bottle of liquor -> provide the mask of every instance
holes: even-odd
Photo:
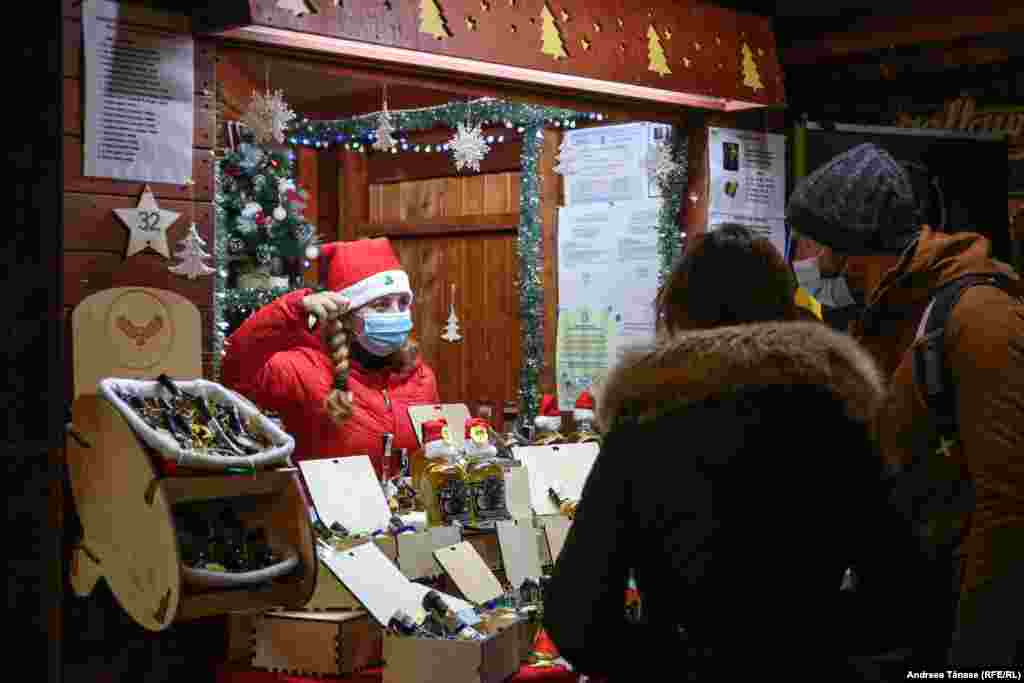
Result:
[[[504,486],[504,468],[497,456],[497,449],[490,439],[491,427],[483,418],[475,418],[467,421],[465,431],[466,475],[467,487],[471,504],[471,524],[478,526],[490,526],[500,520],[504,520],[510,517],[506,506]]]
[[[593,427],[594,413],[594,399],[588,390],[584,390],[580,394],[575,404],[573,415],[577,430],[568,438],[571,443],[582,443],[593,442],[600,443],[601,437]]]
[[[471,517],[466,487],[466,472],[460,451],[451,439],[446,422],[442,419],[424,423],[424,451],[420,459],[423,469],[421,474],[413,473],[414,482],[418,481],[420,496],[427,513],[429,526],[449,525],[454,522],[467,523]]]
[[[560,432],[562,420],[555,395],[545,394],[542,398],[540,413],[534,420],[535,432],[533,445],[553,445],[566,443],[566,439]]]

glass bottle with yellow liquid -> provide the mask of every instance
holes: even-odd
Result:
[[[550,394],[543,395],[539,413],[534,420],[535,433],[532,445],[556,445],[566,443],[566,437],[560,433],[562,419],[556,397]]]
[[[449,525],[456,521],[465,524],[470,521],[471,511],[467,489],[467,471],[458,446],[452,438],[446,420],[427,421],[423,425],[424,448],[421,456],[413,459],[411,475],[427,514],[428,525],[433,526]]]
[[[466,480],[471,512],[470,524],[477,527],[491,527],[498,521],[510,519],[505,498],[505,470],[498,458],[497,448],[490,440],[491,429],[487,421],[481,418],[475,418],[467,421],[465,432]]]
[[[593,428],[594,412],[594,399],[588,390],[584,390],[580,394],[574,406],[573,417],[576,424],[576,431],[569,436],[569,442],[574,443],[584,443],[591,442],[600,443],[602,436]]]

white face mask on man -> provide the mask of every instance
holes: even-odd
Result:
[[[823,277],[818,263],[818,256],[793,262],[793,268],[799,284],[805,289],[822,305],[831,308],[838,309],[857,304],[844,275],[840,273],[831,277]]]

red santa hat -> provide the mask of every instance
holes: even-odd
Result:
[[[403,270],[388,238],[372,239],[330,243],[319,247],[320,273],[326,273],[326,287],[348,298],[352,309],[360,307],[382,296],[394,294],[405,294],[412,298],[412,291],[407,273]]]
[[[439,459],[452,456],[457,453],[457,448],[452,440],[446,420],[442,418],[423,422],[422,429],[425,457],[429,459]]]
[[[472,457],[493,456],[497,455],[497,448],[490,440],[490,426],[487,420],[480,418],[473,418],[465,422],[465,450],[467,456]]]
[[[535,419],[534,423],[537,429],[543,432],[552,432],[561,429],[561,416],[555,395],[545,394],[542,398],[539,415]]]
[[[582,421],[592,421],[594,417],[594,399],[588,390],[583,390],[578,397],[576,402],[573,414],[574,418],[577,422]]]

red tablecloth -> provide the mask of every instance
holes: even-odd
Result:
[[[327,679],[311,678],[247,669],[230,669],[224,668],[218,674],[217,683],[323,683],[324,679],[336,683],[380,683],[383,673],[383,669],[370,669],[348,677]],[[523,665],[518,673],[505,683],[577,683],[579,675],[560,667],[543,667],[537,668]]]

